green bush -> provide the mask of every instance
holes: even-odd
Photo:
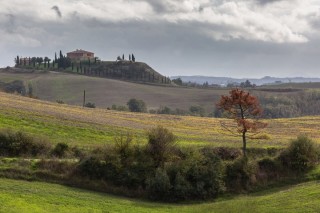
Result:
[[[261,159],[257,162],[258,166],[258,170],[256,174],[257,180],[258,181],[262,183],[268,183],[268,181],[278,179],[282,174],[283,176],[283,170],[281,165],[277,159],[273,159],[268,157],[266,158]]]
[[[167,161],[170,157],[175,145],[176,137],[174,134],[167,129],[161,126],[159,126],[149,130],[147,133],[148,139],[147,150],[153,160],[155,167],[163,166],[165,161]]]
[[[312,168],[318,163],[319,159],[319,147],[310,139],[306,136],[298,136],[296,140],[291,141],[291,142],[288,148],[283,151],[278,158],[282,164],[284,168],[288,168],[293,171],[300,173],[304,172]]]
[[[64,143],[60,143],[56,144],[56,145],[52,151],[52,155],[53,155],[57,157],[64,157],[68,151],[69,149],[69,148],[68,144]]]
[[[90,178],[93,179],[99,179],[104,177],[104,171],[103,166],[104,166],[101,160],[93,156],[90,157],[81,161],[77,167],[77,170],[81,176],[85,176]]]
[[[158,168],[155,173],[155,175],[147,180],[147,188],[148,194],[150,199],[157,200],[167,200],[169,195],[170,195],[170,190],[172,186],[171,186],[169,177],[164,169]]]
[[[236,160],[230,164],[226,166],[226,173],[225,180],[226,186],[229,191],[240,192],[244,190],[248,190],[253,182],[253,178],[255,173],[256,173],[256,169],[255,166],[249,163],[247,158],[243,157]]]
[[[193,150],[188,153],[184,153],[185,156],[177,162],[172,163],[166,167],[167,173],[169,176],[172,187],[170,195],[168,198],[171,201],[177,201],[191,199],[202,199],[215,198],[220,194],[224,192],[225,188],[223,179],[224,173],[224,168],[221,159],[212,153],[205,153]]]
[[[1,155],[10,156],[35,156],[44,155],[48,154],[49,150],[50,150],[51,146],[49,143],[44,140],[36,138],[33,137],[22,132],[15,132],[8,130],[4,130],[0,131],[0,153]]]
[[[147,107],[144,101],[143,100],[139,100],[132,98],[134,99],[130,99],[127,103],[128,106],[130,111],[133,112],[147,112]]]

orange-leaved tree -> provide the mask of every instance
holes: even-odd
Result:
[[[221,122],[222,127],[223,127],[228,131],[235,135],[241,136],[243,143],[243,154],[246,158],[247,133],[253,133],[252,138],[259,138],[257,136],[259,132],[258,130],[266,127],[268,124],[258,121],[262,113],[262,109],[257,98],[249,93],[239,89],[233,89],[228,93],[231,95],[227,96],[222,95],[220,100],[217,104],[218,109],[223,110],[225,115],[229,118],[233,119],[236,123],[232,124],[229,122]]]

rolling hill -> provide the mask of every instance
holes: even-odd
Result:
[[[51,101],[61,100],[67,104],[78,105],[82,106],[83,96],[83,91],[86,90],[87,98],[87,102],[94,102],[97,107],[104,108],[110,107],[114,104],[119,105],[126,105],[127,101],[132,98],[141,99],[145,101],[149,109],[154,109],[163,106],[167,106],[173,109],[177,108],[181,109],[188,110],[190,106],[199,105],[203,107],[207,112],[212,112],[215,104],[221,94],[228,92],[225,90],[213,90],[203,89],[185,88],[135,83],[111,79],[56,72],[43,72],[37,71],[33,72],[17,71],[12,70],[8,71],[2,70],[0,73],[0,80],[8,82],[15,80],[20,80],[24,81],[26,85],[31,84],[33,88],[33,94],[40,99]]]
[[[97,108],[93,109],[39,100],[0,92],[0,128],[9,128],[49,138],[52,143],[65,142],[74,145],[86,146],[112,143],[115,136],[123,133],[132,132],[136,137],[136,143],[146,143],[145,130],[153,126],[161,125],[170,129],[178,136],[178,144],[185,146],[214,146],[241,147],[240,138],[235,137],[224,133],[225,131],[220,126],[220,121],[224,119],[184,116],[162,115],[139,113],[122,112]],[[265,120],[269,124],[264,133],[270,138],[266,140],[261,140],[249,141],[248,147],[283,147],[288,143],[290,139],[294,139],[298,134],[306,134],[318,142],[320,142],[320,116],[305,117],[286,119],[275,119]]]
[[[318,182],[316,181],[299,184],[295,186],[278,188],[249,195],[242,195],[229,198],[222,198],[214,202],[210,202],[191,204],[169,204],[155,203],[115,196],[53,184],[4,179],[0,179],[1,183],[0,188],[0,202],[1,200],[0,212],[9,212],[13,213],[28,212],[32,213],[41,212],[116,212],[144,212],[148,213],[167,212],[212,212],[217,213],[221,212],[236,213],[256,212],[267,213],[279,212],[284,213],[299,212],[303,213],[310,212],[319,212],[320,187]]]

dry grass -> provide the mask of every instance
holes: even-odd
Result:
[[[110,107],[114,104],[119,105],[126,105],[127,101],[132,98],[141,99],[145,101],[149,109],[157,109],[161,106],[167,106],[175,110],[176,108],[188,110],[190,106],[197,105],[201,105],[208,112],[212,112],[216,102],[222,93],[227,93],[227,90],[219,90],[201,89],[159,86],[133,83],[122,81],[103,78],[93,77],[71,74],[53,72],[43,73],[20,73],[0,72],[0,77],[3,81],[22,80],[27,84],[32,83],[34,95],[39,97],[39,99],[51,101],[61,100],[68,104],[77,105],[81,106],[83,98],[83,90],[86,90],[87,97],[87,101],[95,103],[97,107],[104,108]]]
[[[138,144],[146,141],[144,131],[154,126],[161,125],[170,129],[178,136],[180,145],[205,146],[203,145],[238,147],[241,146],[240,138],[229,136],[225,132],[220,126],[221,119],[186,116],[158,115],[138,113],[121,112],[103,109],[93,109],[54,103],[27,98],[16,95],[11,95],[0,92],[0,117],[1,115],[0,127],[7,128],[21,129],[28,132],[48,137],[54,142],[59,142],[63,141],[85,146],[87,145],[108,143],[113,141],[113,137],[121,132],[130,132],[136,135]],[[308,117],[286,119],[281,119],[265,120],[269,125],[265,130],[265,134],[269,135],[271,139],[249,141],[249,147],[282,147],[286,145],[290,139],[294,138],[300,134],[306,134],[316,141],[320,142],[320,116]]]

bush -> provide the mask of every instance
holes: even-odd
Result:
[[[51,147],[51,145],[45,141],[40,139],[36,139],[22,132],[13,132],[9,130],[2,130],[0,133],[0,153],[1,155],[12,156],[24,156],[22,155],[33,156],[46,155],[49,151]]]
[[[268,181],[278,179],[282,173],[283,173],[282,168],[278,161],[275,159],[267,158],[263,158],[257,162],[259,170],[256,175],[258,181],[264,183],[268,183]]]
[[[173,112],[169,107],[165,106],[164,107],[160,107],[160,109],[158,109],[157,113],[160,114],[173,114]]]
[[[251,184],[254,180],[255,169],[254,165],[250,165],[247,158],[243,157],[234,161],[234,162],[226,166],[226,175],[225,180],[227,188],[229,191],[240,192],[244,190],[248,190]]]
[[[25,95],[26,93],[26,89],[24,84],[23,81],[19,80],[15,80],[15,81],[8,83],[6,83],[4,87],[4,91],[8,93],[14,93],[16,92],[22,95]]]
[[[219,156],[222,160],[234,160],[241,156],[242,154],[240,150],[236,148],[220,147],[218,147],[213,149],[213,153],[214,153]],[[210,149],[208,148],[203,149],[208,152]]]
[[[166,165],[166,170],[170,180],[172,186],[170,194],[167,199],[171,201],[178,201],[190,199],[202,199],[215,198],[225,190],[224,183],[223,179],[224,169],[221,159],[211,152],[212,153],[207,152],[205,153],[193,150],[183,153],[184,157],[173,163]]]
[[[67,154],[66,153],[69,149],[69,148],[68,144],[64,143],[58,143],[52,151],[52,155],[56,156],[57,157],[63,157]]]
[[[174,148],[176,137],[167,129],[161,126],[158,126],[158,127],[150,129],[147,133],[148,139],[147,150],[154,162],[155,167],[163,166],[165,161],[168,160],[169,157]]]
[[[319,148],[312,140],[305,136],[298,136],[296,140],[291,141],[289,147],[280,154],[279,159],[282,164],[284,168],[288,168],[293,171],[296,171],[297,173],[301,173],[306,171],[312,168],[318,163],[319,159]]]
[[[103,169],[104,171],[103,166],[104,166],[100,159],[99,159],[96,157],[92,156],[88,158],[81,161],[78,166],[77,169],[79,173],[83,176],[86,176],[90,178],[94,178],[99,179],[103,177],[104,176]]]
[[[147,180],[147,188],[148,194],[150,199],[157,200],[167,200],[170,192],[171,186],[169,177],[164,169],[158,168],[156,171],[155,176],[152,177]]]
[[[127,102],[127,106],[128,105],[130,111],[133,112],[147,112],[147,108],[145,102],[143,100],[131,99]]]
[[[87,102],[85,105],[85,107],[90,108],[96,108],[95,104],[90,102]]]
[[[205,110],[200,106],[192,106],[189,108],[189,112],[190,110],[191,115],[195,116],[199,116],[203,117],[205,114]]]
[[[129,111],[128,107],[126,106],[121,106],[123,105],[116,106],[118,105],[113,104],[111,108],[112,110],[123,111]]]

